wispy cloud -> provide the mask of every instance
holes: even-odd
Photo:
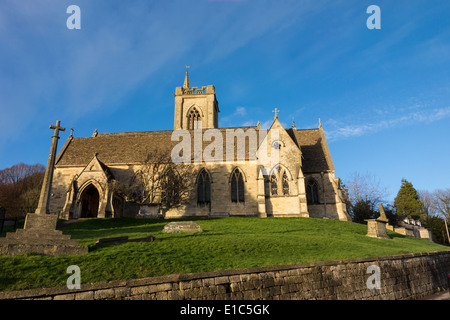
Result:
[[[241,118],[247,114],[247,111],[245,107],[239,106],[240,107],[236,107],[234,112],[233,113],[226,116],[220,118],[220,121],[222,125],[229,126],[235,125],[239,122],[236,120],[241,120],[243,119]]]
[[[413,112],[390,119],[373,122],[353,124],[346,125],[334,119],[330,119],[325,122],[325,127],[329,126],[329,129],[325,128],[328,140],[333,141],[354,137],[360,136],[381,131],[382,130],[401,126],[414,125],[412,124],[422,123],[429,124],[450,117],[450,107],[444,107],[428,110],[424,110]]]

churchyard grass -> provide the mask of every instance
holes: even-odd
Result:
[[[181,220],[160,220],[126,218],[114,219],[88,219],[60,228],[64,233],[79,241],[80,245],[89,247],[89,253],[81,256],[50,257],[31,254],[20,256],[0,256],[0,291],[61,286],[65,286],[68,277],[67,266],[78,265],[81,272],[81,283],[108,281],[118,279],[130,279],[176,273],[192,273],[228,269],[293,264],[316,261],[348,259],[422,252],[448,250],[449,248],[426,240],[409,237],[388,231],[392,239],[378,239],[366,237],[367,226],[355,223],[324,219],[302,218],[246,218],[233,217],[217,219],[191,219],[200,225],[203,231],[194,233],[162,233],[162,229],[168,222]],[[157,239],[153,242],[137,242],[96,244],[97,239],[110,237],[127,236],[131,239],[146,237],[150,235]]]

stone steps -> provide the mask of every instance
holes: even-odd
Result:
[[[16,255],[25,254],[30,252],[38,254],[55,256],[66,255],[77,255],[84,254],[88,252],[88,247],[79,247],[77,241],[71,239],[70,242],[76,242],[74,243],[68,243],[65,245],[60,243],[56,244],[18,244],[17,242],[11,243],[0,243],[0,254],[11,255]]]
[[[10,245],[14,244],[27,245],[37,246],[42,245],[52,245],[71,246],[75,245],[78,246],[78,240],[73,240],[69,238],[62,239],[54,237],[55,238],[41,238],[33,236],[27,236],[25,237],[6,237],[0,240],[0,245]]]
[[[78,245],[78,241],[76,240],[69,239],[65,240],[57,239],[32,239],[22,238],[19,243],[17,239],[6,238],[1,241],[0,240],[0,245],[6,244],[8,245],[13,244],[34,245],[36,246],[41,245],[58,245],[65,246]]]
[[[15,233],[9,232],[5,238],[0,238],[0,254],[12,255],[19,254],[24,254],[30,252],[38,254],[51,255],[55,256],[64,255],[73,255],[84,254],[88,252],[88,247],[80,247],[77,240],[72,240],[70,235],[64,235],[61,230],[56,230],[57,215],[46,215],[28,214],[26,218],[24,229],[18,229]]]
[[[19,229],[14,233],[8,233],[4,239],[7,240],[16,241],[20,240],[22,242],[24,241],[28,243],[43,243],[55,241],[65,241],[71,239],[70,235],[64,235],[61,231],[57,230],[43,230],[41,231],[28,229],[28,230],[23,229]]]

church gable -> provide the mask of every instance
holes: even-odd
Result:
[[[96,153],[89,163],[86,166],[78,176],[78,180],[80,180],[84,175],[95,176],[96,176],[102,180],[107,181],[114,178],[111,172],[107,166],[100,161],[97,157],[97,153]]]
[[[269,131],[268,135],[271,135],[272,139],[271,144],[271,148],[275,149],[278,148],[280,155],[280,162],[288,166],[293,163],[296,166],[302,165],[301,158],[302,154],[301,150],[284,128],[279,121],[277,117],[273,123]],[[272,134],[273,129],[278,131],[278,138],[274,137]]]
[[[281,164],[287,167],[289,171],[296,175],[302,164],[302,154],[300,148],[281,124],[276,115],[274,120],[266,135],[261,142],[258,149],[258,156],[259,162],[264,168],[265,175],[268,175],[273,169]]]

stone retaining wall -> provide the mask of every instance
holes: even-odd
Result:
[[[144,299],[170,300],[231,299],[251,300],[266,299],[274,300],[279,299],[287,300],[296,299],[345,299],[349,300],[360,299],[416,299],[435,293],[440,289],[448,288],[448,275],[450,271],[450,251],[438,252],[336,261],[317,262],[304,264],[267,267],[188,274],[179,274],[131,280],[121,280],[90,284],[81,284],[81,289],[71,290],[65,287],[7,292],[0,292],[0,299],[96,300],[113,299],[139,300]],[[380,288],[369,289],[367,284],[374,275],[369,267],[374,265],[380,268]]]

